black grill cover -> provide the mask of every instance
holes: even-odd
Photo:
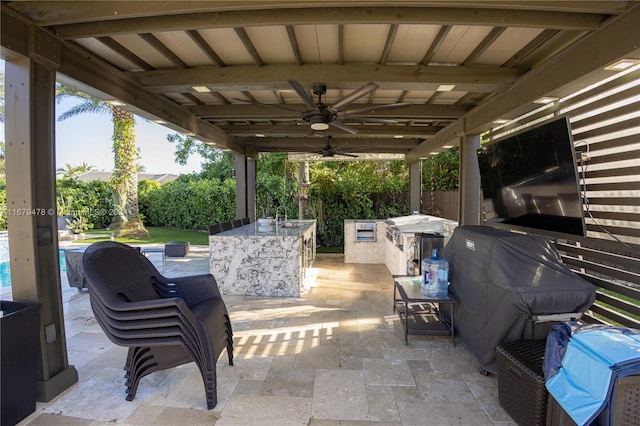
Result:
[[[496,373],[496,346],[513,341],[545,338],[549,327],[534,327],[532,332],[528,319],[533,315],[563,314],[586,311],[595,300],[595,286],[579,277],[563,264],[555,247],[544,238],[519,234],[484,226],[462,226],[457,228],[442,252],[442,257],[449,261],[449,291],[462,303],[451,306],[455,311],[455,331],[458,338],[473,355],[486,371]]]

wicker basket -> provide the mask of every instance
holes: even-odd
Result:
[[[545,426],[547,417],[547,405],[548,393],[546,389],[542,367],[545,352],[546,340],[532,340],[530,341],[520,341],[503,344],[496,348],[497,354],[498,383],[499,401],[501,405],[510,416],[521,426],[528,425]]]

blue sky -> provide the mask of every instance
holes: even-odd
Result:
[[[65,167],[66,164],[78,165],[84,162],[100,170],[111,171],[114,165],[113,154],[111,150],[112,124],[110,115],[94,114],[84,114],[73,117],[61,122],[56,121],[56,168]],[[136,144],[140,151],[141,158],[140,162],[148,173],[172,173],[176,174],[196,172],[200,171],[201,157],[194,155],[190,157],[187,166],[181,166],[174,162],[175,145],[167,141],[166,136],[176,132],[161,125],[136,117]],[[68,99],[56,105],[56,116],[64,112],[78,102],[72,99]]]
[[[64,168],[66,164],[78,165],[84,162],[99,170],[112,171],[114,164],[113,155],[111,150],[112,124],[110,115],[90,114],[84,114],[60,122],[56,121],[56,168]],[[182,166],[175,163],[174,158],[175,145],[168,142],[165,136],[176,132],[161,125],[136,117],[136,143],[141,155],[140,162],[148,173],[168,173],[181,174],[201,171],[201,157],[196,154],[190,157],[187,165]],[[59,114],[68,110],[79,101],[68,99],[56,105],[56,119]],[[5,141],[4,130],[4,123],[0,123],[0,140]],[[0,72],[4,72],[4,61],[0,61]],[[6,109],[12,108],[10,104],[5,104]]]

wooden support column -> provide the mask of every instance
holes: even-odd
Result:
[[[249,217],[247,197],[247,169],[246,165],[247,161],[247,156],[240,154],[235,154],[235,175],[236,197],[235,195],[236,203],[236,218],[238,219],[246,217]]]
[[[256,160],[248,157],[246,159],[246,188],[247,208],[248,216],[253,223],[257,217],[257,192],[256,188],[257,180],[257,173]]]
[[[55,71],[26,58],[17,58],[5,62],[6,137],[5,146],[7,185],[7,203],[10,261],[13,299],[17,301],[41,303],[40,353],[38,370],[37,401],[48,402],[78,380],[77,370],[68,364],[62,303],[58,250],[55,177],[55,133],[54,129]]]
[[[469,135],[460,137],[460,198],[459,225],[479,225],[481,217],[480,176],[477,158],[477,150],[480,146],[480,135]]]
[[[422,179],[421,172],[421,161],[419,160],[415,162],[409,162],[409,208],[410,212],[416,211],[421,212],[421,196],[422,198],[421,183]]]

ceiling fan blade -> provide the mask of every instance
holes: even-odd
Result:
[[[302,111],[296,109],[290,108],[275,104],[269,104],[258,102],[257,101],[238,98],[233,98],[233,101],[234,100],[255,105],[257,105],[274,108],[301,113]]]
[[[355,122],[372,123],[386,124],[390,125],[397,124],[397,120],[369,117],[347,116],[342,119],[353,121]]]
[[[345,106],[346,106],[365,95],[370,93],[375,90],[380,86],[375,83],[371,82],[352,92],[348,95],[337,102],[337,103],[333,104],[331,108],[338,110]]]
[[[357,134],[358,132],[356,129],[341,122],[337,120],[333,120],[328,124],[337,128],[345,131],[352,134]]]
[[[344,111],[347,115],[355,114],[368,113],[373,113],[379,111],[395,109],[406,108],[414,105],[410,102],[406,102],[404,103],[397,103],[380,105],[376,105],[355,109]]]
[[[313,109],[317,110],[318,108],[309,94],[300,83],[294,80],[287,80],[290,86],[295,90],[298,95],[307,106],[309,109]]]
[[[348,153],[340,151],[334,151],[334,154],[339,155],[351,157],[358,158],[358,155]]]

